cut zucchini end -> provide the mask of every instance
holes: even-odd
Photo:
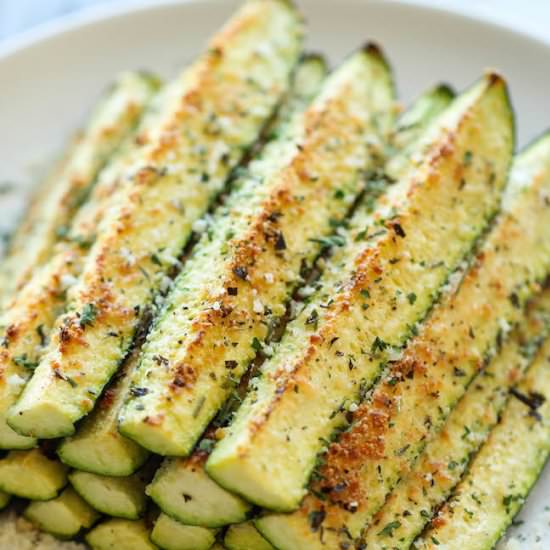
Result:
[[[7,507],[11,500],[12,496],[8,493],[1,491],[0,492],[0,510],[2,510]]]
[[[37,447],[37,439],[19,434],[16,432],[7,424],[5,416],[0,415],[0,449],[9,450],[28,450]]]
[[[75,432],[73,421],[67,414],[67,412],[60,408],[54,403],[40,401],[36,401],[28,407],[23,403],[16,403],[14,407],[9,412],[7,421],[10,427],[19,434],[25,436],[43,439],[50,439],[69,436]]]
[[[274,550],[274,548],[270,542],[259,532],[252,521],[231,525],[226,532],[223,542],[224,546],[229,550]]]
[[[222,488],[209,477],[204,470],[202,464],[193,464],[188,461],[175,459],[166,461],[158,471],[153,481],[147,488],[147,495],[168,515],[185,524],[214,528],[245,521],[252,508],[251,504]]]
[[[89,546],[94,550],[111,550],[117,548],[126,548],[134,550],[155,550],[158,548],[149,538],[150,533],[143,520],[130,520],[115,518],[100,523],[85,535],[85,539]]]
[[[293,522],[291,517],[278,514],[269,514],[260,517],[254,520],[254,524],[259,533],[276,548],[283,550],[300,547],[306,541],[310,542],[312,533],[308,525],[304,533],[305,523],[299,521]]]
[[[48,459],[38,448],[30,451],[13,451],[0,461],[0,489],[18,497],[42,501],[54,499],[67,482],[67,468],[56,460]]]
[[[165,514],[161,513],[155,524],[151,534],[151,539],[153,543],[166,550],[207,550],[215,543],[216,531],[208,528],[195,526],[185,525],[171,518]]]
[[[162,424],[150,424],[146,422],[146,417],[143,418],[133,411],[128,409],[121,414],[119,422],[119,430],[121,434],[146,449],[162,456],[184,457],[190,454],[195,443],[195,441],[185,437],[184,431],[180,429],[171,429],[170,423],[165,419]]]
[[[144,514],[146,507],[145,484],[134,476],[127,478],[108,477],[75,470],[69,474],[69,479],[74,489],[88,504],[98,511],[111,516],[133,520],[138,519]]]
[[[61,495],[54,499],[46,502],[32,502],[25,510],[23,515],[27,519],[41,530],[51,534],[62,539],[69,539],[74,537],[82,530],[91,527],[99,517],[99,514],[77,495],[75,491],[71,488],[67,488]]]
[[[298,492],[294,484],[290,484],[286,489],[274,480],[273,484],[266,483],[266,475],[257,464],[235,454],[224,457],[222,452],[218,453],[214,450],[205,466],[206,472],[215,482],[225,489],[239,495],[248,501],[264,508],[277,512],[291,512],[297,509],[306,491],[302,486]],[[243,475],[244,470],[248,473]]]
[[[131,475],[144,465],[150,455],[148,451],[139,446],[132,441],[118,437],[112,437],[108,434],[99,438],[91,437],[79,438],[78,434],[73,438],[66,439],[59,447],[57,453],[62,462],[78,470],[95,474],[107,476],[121,477]]]

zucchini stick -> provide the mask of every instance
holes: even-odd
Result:
[[[191,456],[186,458],[175,459],[167,459],[157,473],[154,481],[148,488],[148,493],[158,506],[173,517],[185,523],[214,527],[232,523],[244,522],[252,506],[240,497],[225,490],[211,479],[204,470],[204,465],[208,457],[208,450],[212,445],[218,428],[224,428],[246,394],[248,381],[243,379],[233,402],[227,403],[208,429]],[[408,159],[413,151],[415,142],[429,126],[451,102],[450,96],[446,102],[441,100],[440,87],[426,91],[399,119],[392,133],[389,150],[392,156],[401,156]],[[407,163],[399,162],[400,169],[405,169]],[[405,136],[401,135],[401,129],[406,132]],[[322,263],[325,258],[319,258]],[[406,126],[402,121],[407,120]],[[255,365],[256,369],[262,367]]]
[[[547,177],[547,161],[541,149],[537,151],[528,150],[516,159],[504,197],[502,212],[476,256],[472,266],[456,291],[451,288],[400,358],[394,361],[367,401],[354,412],[352,425],[330,447],[321,459],[309,496],[293,516],[268,516],[258,521],[258,525],[263,534],[273,541],[273,537],[285,537],[289,546],[294,537],[307,537],[304,548],[319,548],[320,526],[327,536],[341,538],[344,545],[356,540],[382,506],[388,494],[422,451],[428,437],[440,428],[488,357],[493,356],[503,331],[522,319],[522,306],[539,288],[538,283],[545,278],[550,267],[550,240],[544,230],[550,221],[550,210],[541,199],[550,181]],[[308,528],[310,516],[323,518],[314,532]]]
[[[246,3],[215,37],[204,54],[182,74],[174,89],[171,114],[149,138],[149,142],[128,169],[128,184],[100,225],[98,236],[86,260],[82,274],[69,299],[70,312],[59,318],[45,354],[8,418],[9,425],[21,434],[44,438],[54,438],[75,433],[75,422],[87,414],[126,354],[144,312],[167,283],[167,274],[180,263],[177,258],[190,236],[194,222],[202,216],[222,189],[230,174],[256,139],[288,87],[291,72],[299,58],[302,39],[302,22],[296,11],[284,0],[255,0]]]
[[[541,472],[550,454],[550,340],[547,340],[538,354],[524,381],[518,386],[504,411],[501,419],[475,458],[450,500],[437,515],[432,525],[415,544],[417,548],[427,549],[446,548],[450,549],[487,550],[493,548],[520,509]]]
[[[217,211],[207,233],[178,277],[162,311],[146,341],[126,406],[121,411],[119,428],[123,434],[159,455],[187,456],[206,427],[227,399],[267,337],[269,330],[286,311],[285,305],[300,280],[301,270],[312,263],[333,230],[331,225],[340,223],[361,191],[363,171],[376,168],[390,125],[394,108],[392,84],[387,66],[377,48],[370,46],[350,56],[327,80],[310,107],[295,117],[279,139],[272,141],[229,199],[226,209]],[[372,136],[372,146],[366,143],[367,136]]]
[[[550,330],[550,291],[546,290],[530,304],[526,318],[522,319],[518,327],[502,345],[500,352],[476,377],[462,399],[451,413],[442,430],[430,439],[417,462],[398,484],[361,538],[368,548],[389,545],[397,549],[407,549],[433,516],[434,512],[445,502],[453,488],[459,481],[467,467],[470,459],[484,442],[495,424],[508,400],[509,390],[523,377],[535,354]]]
[[[41,530],[63,539],[69,539],[74,537],[79,534],[82,530],[87,529],[92,526],[99,517],[99,514],[82,499],[77,494],[71,487],[67,487],[60,495],[53,499],[43,502],[31,502],[26,508],[23,513],[24,517]]]
[[[143,463],[149,453],[133,441],[118,433],[117,418],[129,388],[132,373],[135,369],[142,342],[134,342],[135,350],[120,369],[93,411],[85,418],[75,434],[63,441],[58,450],[58,454],[65,463],[82,470],[105,475],[118,476],[131,474]],[[302,109],[316,92],[326,72],[325,62],[317,56],[306,56],[299,64],[293,76],[292,84],[288,94],[268,130],[268,140],[279,134],[288,123],[292,113]],[[256,155],[262,154],[260,147]]]
[[[164,550],[206,550],[212,547],[215,541],[217,532],[216,530],[195,526],[190,526],[179,523],[165,514],[160,514],[155,523],[151,535],[151,540],[160,548]]]
[[[33,500],[48,500],[54,498],[67,483],[67,467],[62,464],[54,457],[38,448],[30,451],[11,451],[4,458],[0,459],[0,490],[22,498]]]
[[[274,548],[258,531],[254,526],[253,522],[249,521],[243,523],[231,525],[226,532],[223,541],[224,545],[227,550],[274,550]]]
[[[409,172],[382,197],[373,212],[368,205],[355,213],[348,229],[341,233],[342,245],[336,250],[323,275],[312,290],[309,303],[289,325],[273,357],[263,365],[262,371],[230,426],[209,457],[206,468],[210,476],[224,487],[263,507],[279,511],[291,511],[298,507],[303,497],[318,454],[336,429],[345,425],[348,406],[371,388],[395,353],[400,351],[432,306],[449,276],[467,256],[498,210],[513,148],[512,115],[504,82],[498,75],[488,74],[458,98],[421,141],[420,148],[428,144],[423,163]]]

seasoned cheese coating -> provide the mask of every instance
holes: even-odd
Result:
[[[447,497],[468,465],[469,459],[482,443],[498,417],[510,388],[521,378],[542,338],[550,328],[550,291],[546,290],[530,304],[526,318],[521,319],[519,328],[507,339],[506,333],[518,318],[519,310],[510,303],[510,296],[516,302],[516,287],[529,291],[529,282],[537,278],[536,266],[548,266],[549,243],[544,228],[550,220],[549,208],[544,209],[541,199],[549,190],[550,164],[550,138],[529,147],[515,159],[506,196],[507,210],[479,254],[484,256],[479,262],[477,276],[466,280],[458,295],[448,303],[455,309],[446,325],[467,327],[459,338],[456,328],[445,334],[445,323],[429,342],[440,353],[446,352],[447,359],[426,370],[418,385],[425,379],[440,393],[437,397],[427,397],[433,402],[430,407],[417,405],[427,398],[419,386],[414,393],[409,389],[394,393],[392,400],[407,403],[405,413],[415,410],[416,424],[437,405],[443,412],[431,415],[431,432],[435,434],[453,400],[460,397],[460,386],[468,384],[477,370],[471,360],[476,349],[479,362],[491,354],[483,351],[496,332],[497,344],[505,342],[499,353],[472,382],[463,398],[451,413],[442,430],[427,446],[412,472],[402,479],[365,534],[365,541],[370,545],[389,543],[398,548],[408,548],[414,538],[431,517],[432,513]],[[407,429],[394,415],[395,430]],[[416,440],[420,435],[429,438],[424,430],[414,430]],[[479,297],[473,295],[472,286],[477,279]],[[383,528],[390,523],[396,527],[388,534]],[[455,346],[452,354],[447,350],[452,342]],[[539,217],[536,222],[529,221],[532,216]],[[472,302],[478,304],[475,309],[470,306]],[[526,264],[534,266],[525,271]],[[490,276],[482,277],[485,270]],[[493,330],[487,330],[492,322]]]
[[[258,0],[247,3],[214,38],[207,52],[180,76],[182,87],[175,86],[172,113],[152,135],[138,158],[127,170],[131,182],[99,225],[99,235],[86,261],[81,278],[71,294],[70,312],[59,318],[50,345],[9,418],[10,425],[24,435],[51,438],[74,433],[74,423],[92,409],[96,399],[126,353],[143,313],[166,283],[167,274],[178,262],[177,258],[190,236],[193,224],[206,210],[246,151],[255,140],[287,88],[291,71],[300,54],[302,27],[298,14],[283,0]]]
[[[165,455],[180,456],[189,454],[200,435],[232,391],[267,335],[276,318],[285,314],[285,304],[300,279],[301,267],[311,264],[320,251],[322,240],[333,232],[332,225],[341,221],[361,189],[363,171],[376,166],[390,119],[393,105],[392,88],[386,66],[377,50],[370,48],[354,55],[329,78],[311,107],[294,119],[285,135],[270,144],[260,160],[256,161],[225,209],[218,211],[207,233],[175,282],[175,288],[167,300],[167,306],[148,337],[130,394],[130,400],[120,415],[120,431],[152,451]],[[367,146],[368,135],[372,144]]]
[[[510,389],[520,381],[538,349],[550,331],[550,290],[537,297],[519,326],[504,344],[498,354],[472,382],[466,393],[451,413],[442,429],[429,440],[418,461],[403,477],[384,504],[361,539],[371,548],[391,544],[392,548],[407,549],[433,516],[434,512],[444,503],[468,467],[470,457],[474,456],[498,420],[501,412],[508,400]],[[462,376],[458,369],[456,376]]]
[[[9,254],[3,261],[0,268],[0,300],[5,305],[28,281],[36,268],[42,264],[50,257],[53,247],[66,228],[80,204],[84,201],[99,172],[129,133],[133,131],[142,111],[143,98],[149,94],[149,78],[137,73],[126,73],[120,76],[95,109],[87,126],[58,171],[56,170],[46,192],[40,193],[40,199],[27,221],[21,225],[11,241]]]
[[[299,506],[318,453],[336,428],[345,424],[345,410],[371,387],[392,354],[404,345],[418,321],[423,319],[449,275],[467,254],[498,208],[510,160],[513,143],[511,116],[505,85],[497,75],[488,75],[459,98],[426,139],[433,140],[420,167],[410,172],[385,195],[372,215],[361,210],[355,215],[351,230],[319,283],[320,288],[294,322],[290,323],[274,357],[264,365],[261,376],[207,462],[207,471],[218,483],[255,503],[274,510],[289,511]]]
[[[141,343],[135,342],[135,350],[117,373],[116,379],[111,382],[94,409],[80,424],[76,434],[66,439],[58,449],[58,454],[64,462],[78,469],[105,475],[128,475],[134,472],[143,462],[149,453],[145,449],[119,433],[117,423],[117,418],[129,388],[132,372],[136,369]],[[293,112],[302,111],[316,93],[326,73],[326,67],[323,60],[313,55],[307,55],[301,61],[293,74],[291,88],[273,120],[269,122],[268,137],[278,135],[288,123]],[[262,146],[258,142],[256,155],[262,155]]]
[[[442,548],[450,549],[488,550],[494,547],[521,507],[541,472],[550,454],[550,340],[546,340],[527,375],[504,410],[501,420],[491,433],[488,440],[475,457],[466,475],[456,489],[454,495],[438,514],[432,525],[415,544],[423,550]]]
[[[214,527],[245,521],[252,505],[236,495],[224,489],[211,480],[204,470],[204,465],[208,457],[208,451],[219,430],[227,424],[229,415],[235,411],[240,400],[246,394],[247,380],[241,380],[236,396],[224,406],[224,412],[219,414],[206,431],[190,457],[166,459],[163,465],[158,471],[153,482],[148,488],[148,494],[166,513],[184,523]],[[403,160],[409,159],[414,149],[414,143],[418,141],[428,126],[446,109],[451,102],[448,89],[442,98],[440,88],[433,88],[424,93],[401,115],[391,132],[389,151],[392,158],[402,156]],[[367,184],[369,192],[379,192],[379,180],[375,178]],[[320,257],[316,263],[316,269],[322,270],[324,258]],[[406,169],[406,162],[400,162],[400,169]],[[187,495],[192,498],[185,498],[181,495]],[[389,165],[386,161],[384,169]]]
[[[544,279],[550,267],[550,235],[543,230],[550,222],[550,208],[543,198],[549,190],[548,162],[539,151],[538,163],[518,172],[518,166],[523,166],[522,158],[517,162],[504,197],[504,209],[457,290],[446,295],[397,361],[391,363],[387,372],[368,398],[353,414],[353,423],[328,449],[317,472],[319,481],[314,480],[311,492],[293,518],[274,517],[269,527],[276,534],[278,522],[290,524],[289,532],[310,534],[307,547],[320,548],[319,529],[314,533],[309,528],[308,515],[323,512],[322,526],[343,543],[356,539],[382,506],[388,494],[420,453],[429,437],[440,429],[471,381],[494,351],[500,337],[523,317],[521,306],[538,288],[538,282]],[[331,505],[321,501],[314,494],[325,494]]]

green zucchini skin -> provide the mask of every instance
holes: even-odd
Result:
[[[373,214],[360,209],[352,218],[345,245],[339,248],[330,260],[331,265],[317,284],[320,288],[294,322],[290,323],[272,359],[263,366],[261,375],[206,464],[207,473],[219,484],[257,504],[275,511],[286,512],[295,510],[307,492],[308,479],[314,468],[317,454],[336,429],[346,424],[345,409],[373,385],[393,352],[405,345],[415,324],[427,314],[449,276],[469,253],[476,240],[483,234],[498,209],[513,150],[512,114],[504,82],[495,75],[488,75],[458,98],[441,119],[440,124],[428,130],[419,144],[424,158],[420,166],[406,173],[381,200]],[[428,221],[423,214],[429,207],[432,214]],[[399,296],[403,299],[399,308],[393,299]],[[365,243],[364,238],[371,233],[376,236]]]
[[[69,311],[58,318],[49,344],[31,379],[8,416],[10,426],[23,435],[48,439],[74,434],[76,422],[89,412],[129,349],[132,339],[146,312],[164,286],[168,274],[179,262],[177,258],[190,238],[194,222],[202,216],[222,191],[230,175],[256,140],[288,88],[292,70],[301,55],[303,27],[299,14],[286,2],[279,0],[254,0],[245,4],[215,36],[204,54],[169,85],[167,115],[151,133],[148,143],[128,169],[128,183],[102,222],[78,283],[72,290],[68,305]],[[262,52],[257,51],[259,42],[263,44]]]
[[[208,456],[203,447],[210,443],[209,437],[217,428],[227,426],[223,419],[228,416],[227,411],[222,418],[215,420],[199,444],[199,449],[194,451],[190,457],[167,459],[157,473],[153,482],[147,489],[148,494],[162,510],[185,524],[218,527],[229,524],[245,522],[252,508],[251,504],[234,494],[225,490],[211,479],[203,469]],[[392,155],[401,156],[403,160],[409,159],[415,142],[432,122],[450,105],[452,98],[445,93],[446,101],[442,100],[440,89],[436,87],[427,91],[412,104],[398,120],[396,127],[400,130],[392,130],[390,151]],[[233,413],[239,400],[235,398],[235,404],[228,412]],[[400,170],[406,169],[406,162],[400,162]],[[246,383],[242,388],[241,400],[246,392]],[[405,131],[406,135],[402,135],[400,131]]]
[[[499,423],[492,431],[487,441],[473,460],[466,474],[454,491],[449,501],[439,512],[430,526],[416,542],[418,548],[434,549],[442,546],[451,549],[466,548],[473,550],[489,550],[497,543],[518,513],[541,473],[550,453],[550,340],[547,339],[528,372],[525,380],[519,384],[516,394],[530,402],[530,407],[515,397],[511,398],[503,413]]]

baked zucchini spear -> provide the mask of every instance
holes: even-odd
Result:
[[[223,438],[214,449],[206,465],[207,471],[220,485],[263,507],[279,511],[290,511],[297,508],[307,491],[307,483],[315,465],[316,457],[336,429],[345,425],[347,408],[360,399],[379,377],[387,363],[406,343],[416,326],[427,314],[448,277],[468,254],[497,211],[513,148],[513,123],[505,83],[498,75],[488,74],[455,101],[419,145],[425,150],[423,162],[394,185],[371,213],[369,208],[359,209],[353,217],[349,229],[341,234],[342,244],[331,259],[308,304],[287,329],[271,360],[264,364],[262,372]]]
[[[487,441],[473,460],[467,472],[449,501],[437,515],[431,526],[415,543],[417,548],[427,549],[444,548],[453,549],[484,550],[493,548],[520,509],[540,474],[550,454],[550,340],[546,340],[524,380],[513,393],[499,423],[492,431]]]
[[[30,214],[28,222],[21,225],[12,239],[8,255],[0,264],[0,300],[4,303],[8,302],[16,292],[20,290],[32,275],[34,269],[48,259],[56,242],[80,205],[84,201],[96,179],[97,175],[128,134],[132,132],[141,114],[143,103],[150,94],[151,77],[142,73],[123,73],[105,94],[93,111],[86,127],[61,168],[49,185],[48,192],[40,195],[41,199]]]
[[[201,434],[229,396],[268,335],[269,330],[286,311],[285,305],[299,283],[301,270],[313,262],[333,230],[330,223],[340,223],[362,189],[362,171],[375,168],[391,122],[394,105],[392,82],[388,68],[378,49],[368,46],[352,56],[329,77],[311,106],[294,118],[279,139],[272,141],[230,198],[226,209],[217,212],[207,233],[178,277],[164,309],[147,338],[129,396],[129,401],[119,416],[119,430],[146,448],[163,455],[184,456],[190,453]],[[372,136],[375,143],[368,148],[366,136]]]
[[[0,490],[19,497],[34,500],[49,500],[54,498],[67,483],[67,467],[62,464],[54,457],[47,456],[42,450],[37,448],[30,451],[11,451],[4,458],[0,459]]]
[[[206,550],[212,547],[216,539],[217,530],[196,526],[189,526],[180,523],[166,515],[161,513],[155,523],[151,533],[151,541],[164,550]]]
[[[247,3],[215,37],[204,54],[182,74],[169,95],[172,110],[150,134],[148,143],[128,169],[128,184],[100,225],[98,237],[87,257],[81,278],[71,293],[68,313],[59,318],[50,343],[32,378],[9,416],[9,424],[21,434],[44,438],[54,438],[75,433],[74,423],[88,413],[127,352],[144,312],[153,302],[157,293],[170,283],[166,275],[180,263],[177,258],[191,235],[193,223],[202,216],[222,189],[230,174],[256,139],[288,87],[291,72],[301,54],[302,24],[299,14],[285,0],[255,0]]]
[[[251,521],[231,525],[227,530],[224,537],[223,542],[224,545],[227,550],[274,550],[274,547],[260,534]]]
[[[104,476],[76,470],[69,473],[69,480],[72,486],[82,498],[96,510],[109,516],[130,519],[138,519],[144,515],[147,505],[147,499],[145,493],[145,487],[150,482],[158,462],[152,460],[137,472],[129,476],[122,477]]]
[[[451,289],[398,360],[392,363],[365,403],[356,409],[351,427],[334,442],[322,458],[308,497],[293,516],[268,516],[257,523],[262,533],[278,546],[291,547],[293,540],[301,540],[301,547],[320,548],[320,526],[326,539],[334,536],[344,544],[353,542],[370,523],[392,489],[417,458],[431,434],[439,430],[487,358],[493,355],[503,332],[521,319],[523,303],[533,295],[550,268],[550,239],[545,229],[550,221],[550,211],[542,199],[550,180],[544,177],[547,168],[541,165],[541,155],[538,165],[518,172],[515,165],[504,199],[503,211],[474,259],[474,263],[456,292]],[[383,534],[390,533],[398,520],[390,520],[388,531],[378,530]],[[311,518],[317,518],[317,529],[311,530]],[[279,537],[287,541],[278,545]]]
[[[43,502],[33,501],[24,509],[23,516],[41,530],[63,539],[69,539],[78,535],[82,530],[90,528],[97,520],[101,516],[83,500],[78,495],[71,487],[67,487],[60,495],[53,499]]]
[[[204,471],[204,465],[208,457],[208,450],[212,447],[217,429],[225,427],[247,390],[247,381],[243,379],[232,402],[228,402],[210,426],[194,451],[188,458],[167,459],[157,473],[153,482],[147,489],[148,494],[160,508],[170,515],[185,523],[214,527],[245,521],[252,507],[249,503],[215,483]],[[447,102],[441,100],[440,87],[428,91],[415,101],[405,113],[399,117],[396,126],[397,130],[392,129],[389,151],[394,156],[401,156],[405,159],[410,157],[414,143],[431,123],[452,102],[450,97]],[[380,180],[376,179],[366,185],[369,190],[376,191]],[[428,108],[431,98],[433,102],[432,108]],[[406,137],[401,135],[401,129],[406,132]],[[401,170],[407,163],[400,162]],[[402,124],[403,119],[407,119],[407,125]]]
[[[509,391],[522,378],[541,344],[550,331],[550,291],[546,290],[530,304],[526,318],[521,321],[518,327],[503,344],[498,354],[472,382],[466,393],[449,416],[441,431],[430,439],[412,470],[403,477],[374,518],[361,540],[369,548],[388,546],[397,549],[407,549],[433,516],[435,512],[445,501],[466,470],[470,459],[480,447],[497,421],[508,400]]]
[[[97,525],[85,535],[85,539],[88,545],[94,550],[112,550],[116,549],[125,550],[155,550],[158,548],[150,539],[150,530],[143,519],[137,520],[132,520],[117,518],[113,518],[101,522]]]
[[[58,449],[59,456],[66,463],[78,469],[104,475],[117,476],[132,474],[146,459],[149,453],[142,447],[118,432],[117,421],[118,415],[129,388],[131,379],[130,374],[134,371],[141,346],[139,342],[134,342],[135,350],[126,360],[92,412],[83,421],[74,435],[64,440]],[[315,55],[306,55],[301,61],[293,74],[291,88],[273,120],[269,124],[267,135],[268,141],[278,135],[289,121],[292,113],[303,109],[317,91],[326,73],[326,66],[323,59]],[[261,154],[261,148],[257,146],[257,155]]]
[[[35,272],[23,289],[11,300],[0,317],[1,337],[3,342],[0,352],[0,449],[28,449],[36,445],[36,439],[18,434],[7,425],[6,418],[9,407],[14,403],[37,364],[44,348],[48,342],[52,327],[56,319],[64,311],[67,293],[81,272],[83,262],[95,237],[97,226],[123,180],[125,168],[142,144],[154,119],[161,115],[159,111],[161,98],[157,95],[155,100],[151,101],[159,86],[158,80],[150,76],[136,75],[144,80],[142,98],[133,100],[133,109],[138,113],[145,113],[136,131],[130,133],[100,172],[87,200],[77,211],[70,226],[56,245],[49,260]]]

